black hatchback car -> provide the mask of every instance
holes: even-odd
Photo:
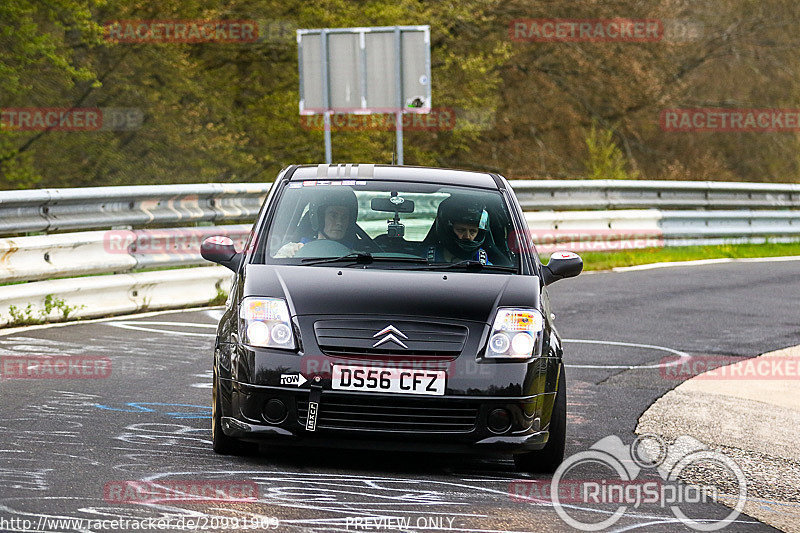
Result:
[[[228,304],[218,327],[213,367],[213,449],[220,453],[241,453],[256,443],[334,447],[510,453],[522,471],[553,471],[562,461],[565,441],[566,393],[561,341],[553,325],[546,286],[559,279],[580,274],[582,259],[570,252],[554,253],[547,265],[542,265],[530,240],[522,209],[506,179],[496,174],[433,168],[365,165],[292,166],[280,172],[262,208],[245,249],[238,253],[228,237],[213,237],[203,242],[202,256],[235,271]]]

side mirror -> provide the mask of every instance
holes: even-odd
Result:
[[[226,267],[235,272],[237,271],[244,255],[236,252],[233,240],[225,236],[213,236],[204,240],[201,246],[201,256],[205,259]]]
[[[549,285],[559,280],[566,278],[574,277],[580,274],[583,268],[583,262],[578,254],[571,252],[554,252],[551,256],[548,264],[542,266],[542,271],[543,281],[545,285]]]

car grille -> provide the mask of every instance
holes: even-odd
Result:
[[[478,403],[464,401],[387,398],[368,396],[323,395],[317,421],[317,428],[324,429],[424,433],[469,433],[475,429],[478,415]],[[308,400],[297,400],[298,423],[305,427],[308,408]]]
[[[358,355],[405,356],[409,355],[454,357],[460,354],[467,339],[468,329],[464,326],[431,322],[397,321],[351,320],[325,320],[315,322],[314,327],[317,342],[321,350],[328,355]],[[403,334],[394,336],[408,347],[406,349],[392,340],[375,347],[374,345],[389,334],[375,335],[389,325],[393,326]]]

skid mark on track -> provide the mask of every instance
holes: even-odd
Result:
[[[166,482],[171,479],[182,480],[194,478],[209,479],[221,478],[254,481],[259,488],[257,507],[264,513],[268,510],[281,516],[281,525],[346,527],[348,522],[352,528],[354,517],[375,519],[386,518],[397,519],[404,516],[445,516],[456,517],[456,521],[449,530],[460,531],[513,531],[490,528],[498,515],[527,525],[534,508],[552,518],[552,503],[548,501],[512,502],[508,485],[516,479],[500,475],[482,481],[493,485],[475,485],[458,480],[424,479],[382,475],[360,474],[353,475],[310,472],[296,472],[228,469],[223,471],[182,471],[157,474],[144,479],[153,482]],[[656,515],[646,512],[629,511],[623,519],[630,522],[620,530],[640,528],[643,522],[651,525],[678,523],[673,515]],[[613,514],[609,510],[583,505],[561,504],[574,511],[595,515]],[[293,513],[302,509],[307,517],[298,519],[284,518],[284,513]],[[159,506],[162,511],[182,509],[171,505]],[[548,484],[550,480],[545,479],[537,482]]]

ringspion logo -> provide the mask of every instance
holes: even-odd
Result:
[[[689,528],[702,531],[720,530],[735,520],[743,510],[747,495],[747,483],[744,473],[736,462],[726,455],[711,449],[692,437],[683,435],[668,443],[657,435],[640,435],[627,447],[617,435],[610,435],[594,443],[590,448],[565,458],[548,483],[534,480],[519,480],[509,484],[509,496],[514,502],[551,503],[558,516],[572,528],[582,531],[598,531],[612,527],[632,508],[644,513],[649,508],[670,509],[678,521]],[[722,485],[733,509],[724,517],[711,519],[703,517],[698,519],[687,514],[687,507],[697,503],[717,501],[722,492],[717,484]],[[699,468],[714,473],[715,484],[683,483],[684,473]],[[585,477],[588,468],[595,472],[599,468],[608,472],[608,477]],[[580,513],[588,506],[600,510],[597,514]]]

